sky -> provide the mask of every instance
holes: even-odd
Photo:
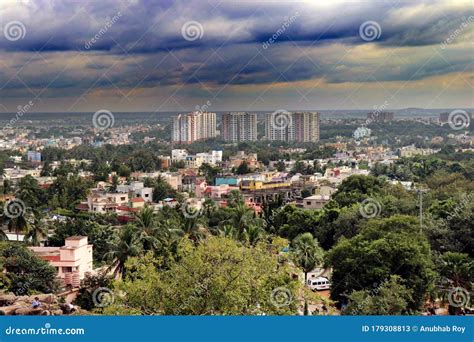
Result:
[[[209,111],[242,110],[326,110],[428,108],[473,108],[474,1],[250,1],[204,0],[192,1],[146,0],[140,1],[0,0],[0,112],[14,112],[26,106],[33,112],[93,112],[103,109],[113,111],[148,111],[152,112],[187,111],[203,108]]]

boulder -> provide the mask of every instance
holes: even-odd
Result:
[[[0,294],[0,306],[7,306],[12,305],[15,301],[17,297],[13,294]]]
[[[37,295],[33,295],[29,296],[28,300],[31,302],[36,298],[34,297],[38,297],[40,302],[50,304],[57,303],[57,297],[52,294],[39,294]]]
[[[1,315],[11,315],[15,314],[15,311],[19,309],[26,308],[23,306],[15,305],[11,305],[9,306],[5,306],[0,308]]]
[[[38,315],[43,314],[41,313],[46,310],[39,308],[33,309],[35,308],[17,308],[19,309],[15,310],[15,315]]]

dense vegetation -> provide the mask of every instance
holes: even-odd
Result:
[[[315,303],[330,303],[307,291],[294,276],[300,273],[305,275],[315,267],[322,266],[333,271],[332,303],[347,314],[413,314],[422,311],[427,300],[445,298],[450,289],[459,286],[472,292],[474,265],[474,212],[473,208],[474,168],[472,153],[456,153],[448,147],[434,155],[400,159],[391,166],[378,164],[373,167],[370,176],[352,176],[344,180],[328,204],[320,210],[305,210],[292,205],[282,205],[283,199],[265,203],[262,215],[257,215],[245,205],[238,191],[230,194],[227,208],[218,208],[213,201],[207,199],[202,208],[189,211],[189,203],[160,178],[146,180],[146,185],[154,187],[154,201],[171,196],[178,198],[180,204],[175,208],[166,207],[156,212],[148,206],[142,209],[131,223],[120,225],[114,215],[103,216],[76,212],[74,207],[86,197],[88,189],[113,169],[126,177],[134,170],[154,170],[159,162],[147,148],[137,150],[127,146],[116,148],[106,146],[95,150],[79,149],[67,152],[51,149],[45,152],[46,163],[60,157],[91,158],[95,180],[86,180],[76,174],[78,169],[65,164],[53,172],[57,177],[52,186],[44,191],[32,177],[23,177],[14,194],[31,209],[16,219],[3,218],[11,231],[27,233],[27,243],[34,245],[49,232],[48,244],[59,246],[70,235],[87,235],[94,246],[95,265],[103,265],[118,277],[115,281],[105,277],[86,280],[79,300],[92,310],[95,304],[87,301],[91,286],[111,286],[116,294],[115,303],[102,311],[112,314],[293,314]],[[16,246],[3,249],[3,264],[10,272],[2,278],[4,288],[18,292],[14,284],[31,283],[27,291],[50,291],[55,288],[50,269],[37,261],[24,249]],[[13,268],[12,248],[34,269],[44,275],[39,283],[27,273]],[[199,172],[211,181],[220,171],[216,169],[205,165]],[[423,189],[423,224],[419,220],[419,195],[416,189]],[[51,210],[62,215],[62,220],[45,220]],[[310,153],[323,157],[334,152],[323,148]],[[276,304],[272,295],[276,289],[282,289]],[[282,299],[291,298],[284,306],[277,303]]]

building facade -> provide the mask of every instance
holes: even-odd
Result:
[[[202,112],[194,112],[186,114],[180,114],[174,117],[173,117],[172,140],[174,142],[182,144],[188,144],[197,141],[216,137],[216,113]]]
[[[235,112],[233,113],[227,113],[223,115],[222,120],[222,136],[224,140],[234,142],[257,141],[257,115],[252,113],[242,112]]]
[[[279,113],[275,112],[276,113],[267,114],[265,122],[265,131],[267,140],[274,141],[285,141],[289,142],[293,141],[302,142],[317,142],[320,138],[320,114],[317,112],[293,112],[295,113],[283,112]]]
[[[72,236],[65,239],[65,245],[61,247],[29,247],[38,257],[49,262],[52,266],[56,268],[58,277],[65,280],[66,285],[72,285],[79,286],[80,282],[88,272],[92,272],[93,268],[93,246],[88,243],[88,236]]]

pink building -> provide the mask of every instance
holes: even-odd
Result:
[[[88,244],[88,240],[87,236],[73,236],[65,239],[65,245],[61,247],[29,247],[37,256],[49,262],[52,266],[56,267],[58,277],[64,280],[66,285],[78,286],[80,281],[85,277],[86,272],[91,272],[93,269],[93,245]]]

